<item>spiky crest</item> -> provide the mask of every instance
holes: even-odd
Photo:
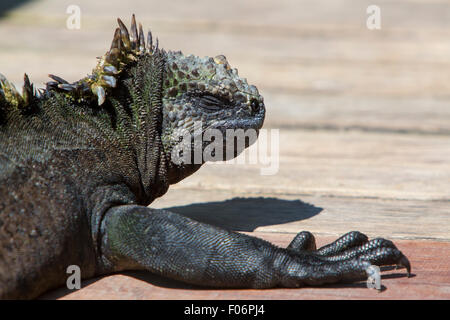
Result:
[[[0,107],[4,108],[8,108],[10,107],[20,109],[25,109],[31,104],[32,100],[36,98],[36,93],[33,85],[30,81],[27,74],[24,74],[24,83],[22,91],[22,95],[18,92],[14,85],[7,80],[1,73],[0,75]]]
[[[117,76],[122,72],[126,65],[132,61],[136,61],[139,56],[147,54],[152,56],[158,49],[158,39],[156,39],[156,44],[154,47],[151,31],[147,32],[147,44],[145,40],[142,26],[139,22],[139,29],[136,25],[135,15],[133,13],[131,21],[131,34],[128,30],[125,25],[119,18],[117,19],[119,27],[115,31],[111,45],[110,50],[100,57],[97,65],[93,70],[92,74],[76,82],[72,83],[54,75],[48,75],[53,81],[47,82],[47,89],[51,89],[69,92],[74,95],[83,98],[96,97],[98,105],[102,105],[104,102],[109,90],[116,87],[117,83]]]

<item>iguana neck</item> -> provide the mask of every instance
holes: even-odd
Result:
[[[122,85],[109,100],[112,106],[118,107],[117,101],[124,106],[128,105],[132,116],[132,126],[135,130],[133,134],[127,136],[128,141],[132,141],[133,149],[136,153],[138,161],[137,163],[145,191],[156,184],[158,190],[152,190],[152,196],[158,197],[164,194],[170,184],[176,183],[198,170],[202,164],[178,165],[172,162],[169,151],[164,149],[162,142],[163,107],[162,103],[163,85],[166,69],[166,55],[159,52],[151,56],[145,56],[141,58],[126,71],[120,81]]]
[[[122,115],[117,117],[117,127],[126,141],[124,141],[134,152],[142,186],[145,194],[146,204],[163,195],[167,190],[170,184],[176,183],[198,170],[202,164],[178,165],[172,162],[168,151],[164,149],[162,141],[163,128],[162,95],[166,58],[165,54],[159,53],[152,56],[144,56],[140,58],[126,70],[119,80],[120,85],[106,101],[106,108],[111,107]],[[128,113],[129,124],[123,126],[119,130],[120,120],[125,118]]]
[[[149,203],[166,192],[169,185],[168,174],[168,165],[161,140],[162,124],[162,88],[166,58],[165,54],[161,53],[150,56],[143,56],[126,68],[120,76],[117,87],[106,100],[105,108],[111,107],[117,113],[116,124],[116,129],[121,137],[121,143],[132,150],[140,176],[141,186],[144,192],[144,199]]]

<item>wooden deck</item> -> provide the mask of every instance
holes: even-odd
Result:
[[[236,1],[134,1],[133,5],[119,0],[103,1],[76,0],[82,13],[81,30],[68,30],[66,8],[72,1],[43,0],[30,2],[5,13],[0,21],[0,72],[19,86],[26,71],[35,85],[42,86],[50,72],[73,82],[86,75],[96,65],[95,57],[102,55],[109,47],[118,16],[129,25],[131,13],[158,37],[162,47],[202,56],[224,54],[233,67],[259,88],[265,99],[267,110],[265,129],[280,129],[279,170],[275,175],[264,176],[259,173],[263,165],[207,165],[191,177],[172,187],[167,194],[151,205],[158,208],[168,208],[199,220],[255,235],[284,246],[300,230],[310,230],[322,245],[351,230],[359,230],[373,237],[382,236],[393,240],[411,261],[414,277],[406,278],[403,271],[389,271],[383,279],[384,290],[380,293],[367,289],[364,283],[320,288],[257,290],[214,290],[194,288],[145,273],[131,272],[85,281],[81,290],[72,292],[62,289],[46,294],[43,298],[84,299],[450,299],[450,37],[449,2],[417,0],[377,1],[381,9],[381,30],[371,31],[366,28],[366,9],[373,1],[327,0],[294,1],[284,0]]]

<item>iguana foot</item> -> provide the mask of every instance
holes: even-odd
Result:
[[[307,252],[317,259],[307,274],[303,276],[306,283],[313,284],[327,283],[336,282],[333,280],[351,280],[360,278],[365,273],[369,275],[372,272],[369,265],[383,266],[394,265],[398,268],[406,268],[408,277],[410,276],[411,268],[409,261],[396,247],[391,241],[381,238],[377,238],[369,241],[368,237],[360,232],[354,231],[348,233],[333,242],[318,249],[316,249],[315,237],[309,232],[303,231],[296,236],[288,246],[287,249],[299,254],[303,254]]]

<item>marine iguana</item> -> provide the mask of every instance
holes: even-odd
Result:
[[[53,74],[45,89],[35,90],[26,75],[22,95],[2,76],[0,84],[0,298],[35,298],[50,289],[63,285],[67,278],[66,268],[70,265],[80,266],[83,278],[126,270],[145,270],[170,278],[201,286],[245,288],[297,287],[363,279],[372,265],[395,265],[405,267],[410,272],[409,260],[388,240],[378,238],[370,241],[363,233],[350,232],[329,245],[316,250],[314,236],[308,232],[300,232],[287,248],[281,248],[261,239],[198,222],[172,212],[146,207],[156,198],[164,195],[168,188],[198,170],[204,161],[197,163],[171,161],[170,155],[178,144],[181,129],[194,135],[194,122],[200,122],[203,128],[213,128],[223,131],[227,129],[261,129],[265,115],[264,102],[256,87],[248,84],[222,55],[212,58],[202,58],[161,49],[153,41],[151,31],[145,39],[142,25],[137,26],[133,14],[130,32],[120,19],[109,51],[101,57],[91,75],[71,84]]]

